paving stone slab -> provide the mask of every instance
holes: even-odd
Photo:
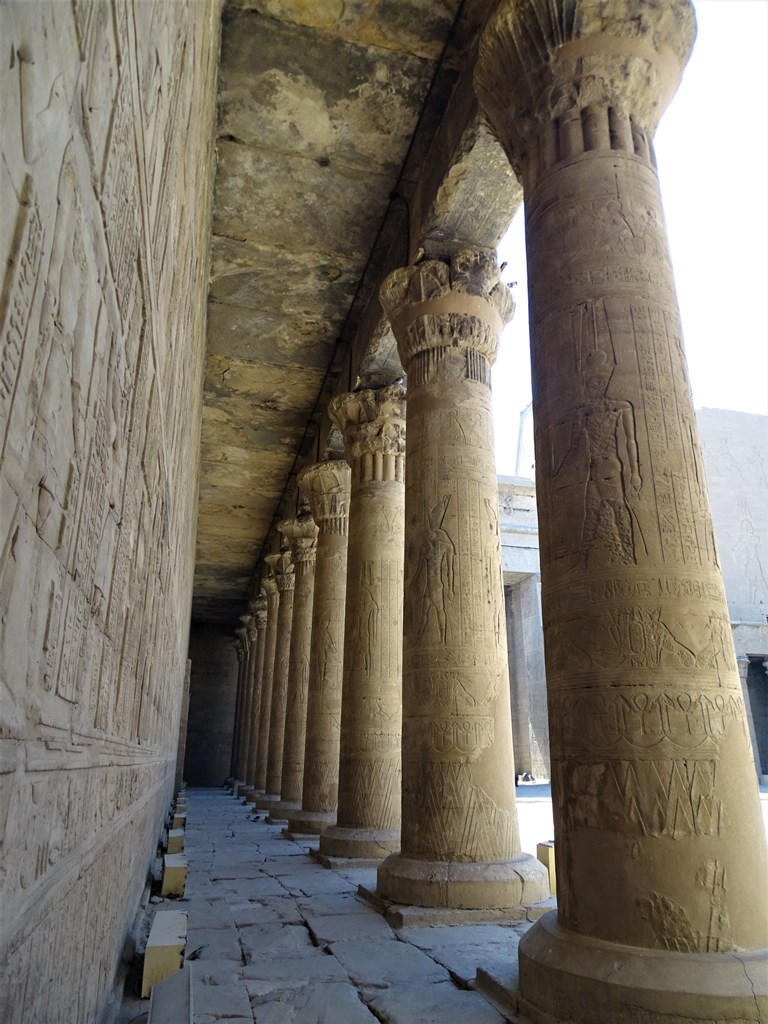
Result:
[[[322,981],[349,981],[348,974],[337,958],[313,946],[303,952],[301,956],[280,960],[257,959],[242,968],[243,979],[250,985],[269,984],[276,989],[301,987],[306,984]]]
[[[380,987],[408,984],[426,984],[446,981],[449,977],[448,972],[419,949],[393,939],[361,939],[354,943],[340,942],[333,946],[333,953],[356,984]]]
[[[195,895],[185,899],[183,908],[188,915],[188,929],[220,929],[233,928],[235,924],[231,910],[224,899],[209,899]]]
[[[238,963],[231,960],[203,960],[185,961],[190,969],[194,985],[217,985],[234,984],[242,981],[242,976],[245,969],[242,962]]]
[[[233,926],[232,930],[210,928],[192,929],[188,930],[186,948],[187,956],[199,949],[196,959],[201,960],[228,960],[242,963],[242,952],[238,939],[238,933]]]
[[[308,870],[286,875],[279,876],[282,884],[292,894],[309,896],[325,894],[344,893],[356,893],[356,887],[346,879],[334,872],[322,868],[310,867]]]
[[[311,915],[306,917],[306,922],[315,941],[322,946],[346,942],[353,942],[365,939],[396,940],[393,931],[383,918],[371,911],[369,914],[344,914],[319,916]]]
[[[231,863],[224,863],[215,860],[210,870],[210,876],[212,881],[244,879],[257,879],[267,876],[260,866],[265,862],[265,858],[260,857],[258,863],[255,857]]]
[[[387,1024],[506,1024],[506,1017],[496,1010],[479,992],[460,990],[451,981],[426,985],[410,984],[391,987],[379,993],[365,992],[366,1000],[377,1018]]]
[[[251,926],[240,928],[238,933],[247,963],[252,963],[258,958],[280,958],[301,955],[303,951],[313,946],[309,933],[304,926],[290,924],[276,925]]]
[[[255,901],[249,901],[230,905],[231,913],[236,927],[240,928],[245,926],[278,923],[288,923],[301,924],[303,920],[302,914],[297,907],[296,902],[291,896],[267,898]]]
[[[260,878],[246,879],[237,879],[223,880],[211,883],[212,894],[220,896],[230,902],[240,902],[244,899],[257,899],[270,896],[286,896],[286,888],[275,879],[266,875]]]
[[[279,999],[263,999],[256,997],[252,1002],[255,1020],[260,1024],[377,1024],[377,1019],[364,1004],[353,986],[338,982],[329,982],[302,989],[282,993]]]
[[[193,1024],[206,1024],[225,1019],[231,1024],[231,1018],[241,1018],[249,1021],[253,1020],[250,999],[244,982],[225,984],[204,984],[196,981],[193,976]]]
[[[367,915],[371,913],[371,908],[354,893],[332,893],[313,896],[304,896],[296,897],[295,902],[299,910],[303,913],[317,916],[343,914],[363,914]]]

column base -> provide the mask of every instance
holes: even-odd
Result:
[[[280,794],[275,794],[266,793],[255,795],[252,801],[255,809],[267,811],[271,810],[280,800]]]
[[[298,801],[293,801],[279,800],[270,806],[269,813],[265,821],[269,824],[274,824],[285,825],[290,814],[300,810],[302,804]]]
[[[342,858],[360,858],[369,861],[382,861],[390,854],[400,850],[400,830],[371,829],[353,828],[334,825],[324,830],[320,838],[319,853],[325,857]]]
[[[302,810],[288,815],[288,827],[286,831],[300,835],[318,835],[326,828],[335,824],[336,820],[336,812],[316,812]]]
[[[498,862],[463,862],[418,860],[396,853],[389,856],[379,867],[377,875],[377,891],[379,896],[394,903],[427,907],[467,909],[509,908],[542,902],[549,897],[549,878],[545,866],[529,854],[522,853],[510,860]]]
[[[710,1024],[714,1021],[755,1022],[768,1021],[768,948],[729,953],[687,953],[631,947],[579,935],[558,926],[556,911],[544,915],[520,940],[519,953],[521,997],[520,1010],[535,1024],[551,1024],[562,1020],[582,1024]]]
[[[262,796],[263,796],[265,791],[256,787],[249,787],[247,797],[247,802],[252,803],[257,799]]]

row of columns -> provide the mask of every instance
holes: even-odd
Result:
[[[656,123],[677,84],[693,40],[692,10],[686,0],[651,6],[616,0],[587,17],[585,4],[520,0],[499,5],[481,40],[475,81],[481,107],[524,183],[526,207],[541,563],[559,907],[531,928],[520,944],[521,998],[531,1018],[585,1021],[754,1018],[768,946],[768,865],[744,709],[709,513],[652,146]],[[378,859],[378,894],[397,903],[473,909],[509,907],[546,898],[547,880],[540,866],[520,850],[515,804],[498,511],[491,422],[490,369],[513,303],[489,254],[458,248],[449,260],[429,260],[390,273],[380,292],[408,380],[408,397],[398,385],[334,398],[329,413],[343,433],[347,460],[308,466],[298,480],[309,511],[281,527],[289,550],[269,558],[263,668],[244,625],[233,769],[298,832],[320,834],[320,851],[328,857]],[[305,565],[317,529],[314,588]]]

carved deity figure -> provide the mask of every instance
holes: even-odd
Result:
[[[633,406],[630,402],[607,397],[611,377],[605,353],[595,350],[587,356],[582,374],[583,401],[576,409],[570,422],[570,444],[559,465],[553,465],[553,476],[571,497],[569,503],[579,499],[581,528],[578,547],[579,562],[583,556],[585,568],[594,568],[601,561],[617,564],[637,564],[637,540],[643,543],[642,532],[631,502],[639,495],[642,485],[639,465]]]
[[[452,597],[455,591],[454,574],[455,545],[448,534],[442,527],[450,496],[446,495],[429,512],[429,529],[425,531],[419,555],[419,563],[415,579],[423,578],[423,604],[417,639],[423,639],[433,612],[441,641],[446,643],[448,626],[445,604],[446,589]]]

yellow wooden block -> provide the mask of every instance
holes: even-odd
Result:
[[[173,816],[172,825],[171,824],[172,829],[184,829],[186,825],[186,813],[175,812]]]
[[[185,839],[185,834],[183,829],[172,829],[168,832],[167,849],[168,854],[182,853],[184,849]]]
[[[163,874],[161,896],[183,896],[188,872],[188,864],[185,856],[180,853],[172,854],[164,854],[163,861]]]
[[[150,994],[153,986],[178,971],[183,966],[187,929],[187,913],[175,911],[158,911],[152,924],[145,952],[141,994],[141,998],[147,998]]]
[[[537,859],[547,867],[549,873],[550,891],[551,895],[556,895],[556,877],[554,841],[545,842],[537,844]]]

